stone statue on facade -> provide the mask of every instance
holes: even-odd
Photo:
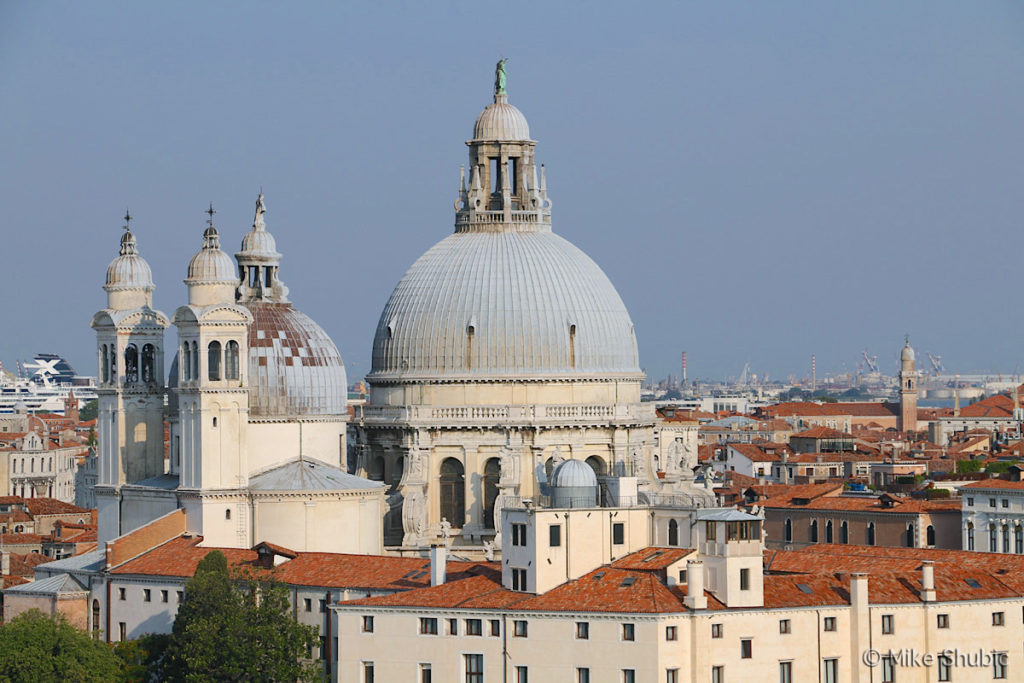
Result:
[[[495,70],[495,75],[494,94],[497,95],[506,94],[506,83],[507,75],[505,66],[507,59],[502,57],[497,63]]]
[[[452,533],[452,525],[446,518],[442,518],[440,525],[440,529],[443,545],[446,547],[450,545]]]
[[[632,471],[632,476],[642,479],[646,476],[646,470],[642,450],[638,447],[634,447],[631,452],[630,457],[630,463]]]
[[[427,510],[426,499],[422,485],[411,485],[404,488],[404,500],[402,506],[402,519],[404,535],[402,545],[408,547],[419,547],[426,544]]]

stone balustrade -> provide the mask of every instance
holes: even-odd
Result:
[[[408,424],[459,427],[482,427],[507,424],[549,426],[644,422],[654,422],[654,404],[549,405],[537,404],[493,406],[379,406],[367,404],[355,407],[355,421],[373,424]]]

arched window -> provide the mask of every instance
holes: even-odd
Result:
[[[101,348],[100,354],[101,378],[102,382],[110,382],[110,369],[108,353],[106,343]]]
[[[825,542],[830,544],[834,542],[833,533],[833,524],[832,520],[827,520],[825,526]]]
[[[867,545],[874,546],[876,541],[875,534],[875,522],[870,522],[867,527],[866,539]]]
[[[973,551],[975,548],[974,530],[974,526],[973,522],[968,522],[966,531],[967,539],[967,550]]]
[[[146,343],[143,347],[142,352],[141,377],[143,382],[149,383],[154,381],[155,373],[155,367],[156,355],[154,345]]]
[[[138,352],[137,347],[133,344],[129,344],[125,350],[125,364],[124,375],[126,384],[132,384],[137,383],[139,379],[138,370]]]
[[[483,485],[484,527],[488,529],[495,529],[494,511],[494,507],[498,492],[498,485],[500,478],[500,462],[498,458],[490,458],[485,463],[483,479]]]
[[[997,533],[995,524],[989,523],[989,552],[997,552]]]
[[[109,357],[110,383],[117,383],[117,354],[115,345],[110,345]]]
[[[786,543],[792,542],[793,538],[792,534],[793,532],[792,525],[792,521],[789,517],[785,520],[784,531],[784,537]]]
[[[905,535],[905,547],[915,547],[914,540],[914,527],[912,523],[908,523],[906,528]]]
[[[192,356],[189,343],[185,342],[180,353],[181,363],[181,380],[187,381],[192,379],[192,369],[191,364]]]
[[[216,341],[211,341],[208,346],[208,379],[211,381],[217,381],[221,379],[221,359],[222,351],[220,342]]]
[[[849,529],[848,522],[844,520],[841,522],[840,529],[840,542],[843,544],[849,544]]]
[[[230,520],[231,518],[231,510],[232,509],[229,508],[225,509],[225,520]]]
[[[926,539],[928,547],[934,547],[936,543],[935,542],[935,530],[933,525],[928,525],[926,529]]]
[[[99,639],[101,626],[100,619],[100,604],[98,599],[94,599],[92,603],[92,633],[94,639]]]
[[[442,518],[446,518],[453,528],[461,528],[465,522],[465,507],[464,468],[461,462],[453,458],[447,458],[442,462],[440,472],[440,510]]]
[[[679,526],[677,520],[671,519],[668,524],[668,546],[679,546]]]
[[[237,380],[240,378],[239,369],[239,346],[236,340],[230,340],[227,344],[225,352],[225,375],[227,380]]]
[[[192,362],[192,380],[198,380],[200,375],[199,358],[198,347],[197,342],[193,341],[191,344]]]
[[[1024,554],[1024,527],[1018,524],[1014,526],[1014,550],[1015,554]]]
[[[1002,553],[1010,553],[1010,539],[1009,526],[1005,524],[1002,527]]]
[[[575,369],[576,367],[576,347],[575,343],[576,337],[576,325],[572,324],[569,328],[569,342],[570,368]]]
[[[467,329],[466,349],[465,356],[465,368],[467,371],[471,371],[473,367],[473,346],[475,334],[475,326],[469,325]]]
[[[585,463],[591,467],[597,477],[602,479],[606,474],[606,468],[604,460],[601,457],[593,455],[586,458]]]
[[[385,461],[383,456],[377,456],[371,457],[367,473],[367,478],[374,481],[384,481],[385,469]]]
[[[818,543],[818,524],[817,520],[811,520],[809,527],[809,541],[813,543]]]

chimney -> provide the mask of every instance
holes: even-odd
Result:
[[[703,561],[690,559],[687,563],[687,593],[684,600],[685,606],[692,610],[702,610],[707,608],[707,600],[704,590],[704,578]]]
[[[432,545],[430,549],[430,566],[431,586],[436,586],[444,584],[446,580],[447,546],[443,545]]]
[[[850,601],[852,607],[861,609],[866,612],[868,605],[868,574],[864,573],[852,573],[850,576]]]
[[[0,554],[0,575],[10,575],[10,552],[6,551],[2,551]]]
[[[934,563],[931,561],[923,561],[921,569],[921,582],[922,586],[921,593],[921,600],[924,602],[934,602],[936,599],[936,594],[934,576]]]

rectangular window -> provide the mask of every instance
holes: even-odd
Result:
[[[151,600],[151,589],[145,589],[144,588],[143,593],[144,602],[150,602]]]
[[[513,622],[514,626],[514,637],[527,637],[528,633],[528,624],[526,620],[516,620]]]
[[[589,622],[576,622],[575,627],[575,633],[577,639],[589,639]]]
[[[993,679],[1007,679],[1008,663],[1008,656],[1006,652],[993,653]]]
[[[624,544],[624,523],[618,522],[613,524],[612,534],[613,536],[613,545],[620,545]]]
[[[590,683],[590,672],[589,668],[583,667],[579,667],[576,671],[576,683]]]
[[[419,621],[420,627],[420,634],[436,635],[438,632],[437,618],[423,618],[421,617]]]
[[[370,615],[364,615],[362,618],[362,632],[367,633],[374,633],[374,617]]]
[[[747,568],[741,568],[740,571],[740,590],[750,590],[750,570]]]
[[[676,668],[666,669],[666,683],[679,683],[679,670]]]
[[[483,683],[484,679],[484,663],[482,654],[465,654],[464,657],[465,670],[466,674],[465,679],[465,683]]]
[[[622,626],[622,641],[635,641],[635,625],[632,623],[623,623]]]
[[[974,505],[974,498],[969,496],[966,500],[967,504],[967,506],[973,507]]]
[[[837,624],[836,617],[824,617],[823,622],[823,630],[827,632],[833,632],[837,630]]]
[[[458,635],[458,619],[452,618],[447,619],[448,627],[448,634],[453,636]]]
[[[711,638],[723,638],[723,628],[721,623],[713,623],[711,626]]]
[[[490,620],[490,636],[500,636],[501,632],[501,624],[500,620]]]
[[[183,603],[184,596],[184,592],[182,591],[177,591],[177,598],[179,605],[182,601]]]
[[[471,636],[482,636],[482,620],[478,619],[466,619],[465,625],[466,627],[466,635]]]
[[[825,659],[823,663],[823,683],[838,683],[838,659],[833,658],[829,659]]]
[[[895,659],[891,656],[887,655],[882,657],[881,662],[881,683],[895,683]]]
[[[636,683],[635,670],[631,669],[623,669],[621,679],[622,683]]]
[[[374,675],[374,662],[363,662],[363,683],[374,683],[375,678]]]
[[[941,683],[948,683],[952,681],[952,660],[948,656],[940,655],[937,660],[938,680]]]
[[[304,601],[304,608],[305,612],[311,612],[312,610],[312,600],[309,598],[305,598]]]
[[[792,662],[790,661],[779,662],[779,683],[793,683],[792,670]]]
[[[687,575],[685,569],[680,569],[678,575],[678,583],[683,584],[687,584]]]
[[[527,589],[526,569],[513,568],[511,569],[512,587],[512,591],[526,591]]]
[[[169,601],[169,591],[167,590],[161,590],[161,602],[166,603]]]
[[[325,613],[326,611],[326,600],[324,599],[320,599],[319,602],[319,612],[321,613]]]
[[[996,506],[996,499],[994,498],[990,498],[989,501],[989,505],[990,507],[995,508]]]
[[[527,666],[515,666],[515,676],[514,683],[529,683],[528,676],[528,670]]]
[[[949,628],[949,614],[937,614],[937,628],[941,629],[945,629]]]
[[[122,641],[126,640],[126,622],[119,622],[118,629],[119,627],[119,640]]]
[[[741,639],[741,659],[748,659],[752,658],[752,639]]]
[[[549,526],[549,547],[561,547],[561,524],[553,524]]]
[[[1005,617],[1004,612],[992,612],[992,626],[1003,626],[1005,622]]]
[[[512,535],[512,546],[526,546],[526,525],[519,523],[511,523]]]
[[[1009,506],[1009,500],[1007,499],[1002,499],[1001,502],[1003,508],[1008,508]]]
[[[881,615],[881,629],[883,634],[893,634],[894,630],[893,615]]]
[[[791,620],[787,619],[783,619],[779,621],[779,630],[780,634],[791,634]]]
[[[678,638],[677,626],[666,626],[665,633],[665,637],[667,641],[676,641]]]
[[[711,672],[711,683],[725,683],[724,674],[724,666],[713,666]]]
[[[118,588],[119,596],[119,600],[123,601],[126,600],[126,588]]]
[[[419,668],[420,672],[419,683],[432,683],[432,668],[430,663],[420,663]]]

